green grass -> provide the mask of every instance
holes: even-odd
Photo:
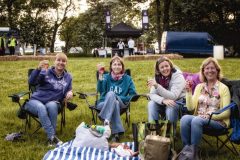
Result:
[[[36,68],[39,62],[37,61],[4,61],[0,63],[0,85],[1,83],[0,92],[0,111],[1,115],[0,122],[1,125],[0,130],[1,141],[0,142],[0,159],[20,159],[24,159],[28,160],[37,159],[42,159],[44,155],[49,149],[46,145],[46,135],[42,129],[32,137],[25,135],[24,137],[25,141],[21,142],[14,142],[4,141],[4,137],[8,133],[21,131],[23,126],[22,120],[17,118],[16,113],[18,106],[14,103],[8,97],[11,93],[15,93],[19,91],[27,90],[27,72],[29,68]],[[93,92],[95,91],[96,84],[95,71],[97,63],[104,62],[108,69],[109,66],[109,59],[91,58],[70,58],[67,70],[73,75],[73,86],[74,92],[78,91]],[[91,124],[91,114],[85,102],[75,97],[73,101],[78,104],[78,108],[73,111],[66,110],[66,121],[67,123],[62,134],[57,135],[64,141],[72,140],[76,127],[83,121]],[[132,72],[132,76],[136,86],[138,93],[147,93],[148,89],[146,85],[147,77],[149,76],[153,76],[154,72],[154,67],[155,61],[125,61],[126,68],[130,68]],[[240,71],[238,67],[240,60],[238,59],[226,59],[219,61],[223,70],[223,75],[231,79],[239,79]],[[147,121],[147,101],[143,99],[131,105],[131,122]],[[239,159],[232,155],[229,151],[224,148],[217,157],[215,150],[203,143],[201,145],[203,159]],[[180,60],[172,60],[176,65],[184,71],[197,72],[199,71],[199,67],[203,59],[184,59]],[[131,141],[131,128],[128,128],[123,138],[126,141]],[[177,149],[178,151],[182,148],[180,136],[177,142]],[[57,132],[59,133],[60,127],[58,126]],[[209,139],[214,143],[213,139]],[[240,148],[238,145],[238,151]]]

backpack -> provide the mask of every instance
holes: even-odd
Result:
[[[177,158],[177,160],[199,160],[198,153],[198,147],[195,145],[186,145],[181,151],[178,155]]]

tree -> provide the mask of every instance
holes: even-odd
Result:
[[[24,9],[21,13],[21,16],[19,20],[19,26],[21,34],[21,37],[22,41],[28,43],[33,44],[37,44],[37,46],[45,46],[47,42],[46,41],[47,37],[49,37],[50,31],[50,24],[44,13],[50,8],[53,8],[55,4],[50,0],[44,0],[44,3],[37,1],[32,0],[27,4],[25,4]]]
[[[24,8],[24,6],[27,1],[28,0],[3,0],[1,1],[0,2],[0,13],[1,17],[0,20],[0,25],[7,26],[7,27],[16,28],[18,23],[18,18],[20,14],[22,9]]]
[[[66,42],[66,46],[65,50],[66,52],[72,47],[81,46],[83,49],[85,53],[90,53],[91,48],[97,48],[102,46],[102,41],[104,30],[105,29],[103,21],[104,21],[104,10],[102,5],[98,3],[98,6],[97,6],[93,9],[90,8],[87,12],[81,14],[76,18],[71,18],[66,21],[65,22],[60,32],[60,38]]]
[[[52,33],[51,39],[50,50],[52,52],[54,52],[54,45],[56,38],[57,32],[60,26],[67,20],[67,16],[68,12],[69,12],[74,9],[73,0],[63,0],[65,1],[57,0],[53,0],[53,1],[56,5],[56,9],[55,7],[52,11],[52,13],[56,15],[54,20],[53,21],[53,26],[51,27]],[[54,15],[51,16],[54,17]]]
[[[65,45],[64,52],[67,53],[71,47],[75,46],[75,39],[77,42],[77,37],[79,33],[78,34],[76,30],[79,28],[76,28],[76,25],[78,21],[77,20],[79,19],[72,17],[70,18],[68,18],[63,24],[60,30],[60,39],[64,41],[65,41]]]

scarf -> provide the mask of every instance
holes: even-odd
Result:
[[[171,75],[167,76],[167,77],[160,75],[158,76],[157,74],[155,77],[157,83],[159,84],[166,89],[168,89],[171,78]]]
[[[111,77],[115,80],[119,80],[123,77],[124,73],[116,74],[113,72],[111,72]]]

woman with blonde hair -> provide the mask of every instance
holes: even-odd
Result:
[[[209,128],[217,131],[228,127],[230,122],[229,123],[230,110],[227,110],[217,115],[213,115],[211,120],[209,124],[208,124],[211,113],[216,111],[230,104],[230,94],[229,90],[227,86],[220,82],[222,76],[221,73],[221,68],[216,59],[211,57],[204,60],[200,68],[200,77],[203,82],[197,85],[193,95],[192,96],[192,92],[190,84],[187,80],[186,87],[187,92],[186,95],[186,105],[189,111],[194,111],[194,115],[186,115],[181,118],[180,125],[181,137],[184,145],[194,145],[196,148],[200,143],[202,136],[204,130]]]
[[[35,92],[34,91],[29,101],[25,104],[25,109],[32,113],[32,114],[37,115],[47,135],[48,139],[48,145],[51,146],[62,143],[63,142],[56,137],[56,130],[58,110],[61,108],[60,102],[62,102],[64,98],[67,100],[73,97],[72,88],[72,76],[65,70],[67,63],[67,56],[62,53],[57,54],[54,62],[54,66],[48,68],[49,65],[47,60],[41,61],[38,66],[37,69],[33,70],[29,78],[29,84],[38,85]]]

